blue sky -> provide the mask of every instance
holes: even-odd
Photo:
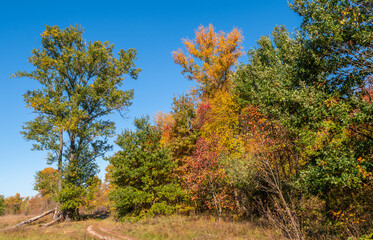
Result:
[[[57,25],[62,28],[81,23],[85,30],[83,37],[89,41],[108,41],[114,44],[117,50],[122,49],[135,48],[138,53],[137,65],[143,69],[138,80],[127,79],[122,88],[135,90],[135,97],[125,120],[117,115],[111,117],[116,123],[118,134],[123,129],[132,127],[133,118],[147,114],[152,115],[158,111],[169,112],[173,97],[189,90],[193,83],[186,80],[180,73],[181,69],[172,61],[171,52],[183,47],[181,38],[193,39],[195,29],[202,25],[214,24],[215,30],[229,32],[234,26],[242,31],[244,36],[243,50],[247,51],[254,46],[260,36],[269,35],[276,25],[284,25],[291,31],[300,26],[300,18],[290,10],[285,0],[203,1],[205,0],[179,1],[73,1],[67,1],[2,1],[0,11],[0,79],[1,83],[0,94],[0,108],[1,112],[0,125],[0,195],[10,196],[18,192],[23,196],[31,196],[37,194],[33,189],[34,176],[36,172],[48,166],[45,159],[46,153],[31,151],[31,142],[25,141],[19,133],[24,122],[31,120],[34,116],[30,110],[25,108],[22,95],[27,91],[37,87],[34,80],[9,78],[10,75],[19,70],[31,71],[32,67],[27,61],[32,49],[41,47],[40,33],[44,31],[45,25]],[[103,178],[107,162],[99,159],[98,163],[101,170],[99,176]],[[245,57],[240,60],[245,62]]]

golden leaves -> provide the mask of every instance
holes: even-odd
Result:
[[[187,75],[188,80],[194,80],[201,85],[202,95],[213,96],[216,91],[220,89],[227,89],[229,86],[229,78],[232,68],[238,59],[243,54],[241,45],[243,38],[242,33],[235,27],[228,35],[223,32],[216,33],[211,23],[208,27],[200,26],[195,33],[195,40],[190,40],[184,39],[183,42],[189,55],[185,54],[181,49],[177,51],[172,52],[173,58],[176,64],[178,64],[183,68],[182,73]],[[202,62],[199,64],[195,62]]]
[[[235,156],[240,154],[243,143],[242,139],[239,136],[239,125],[240,115],[239,108],[238,104],[234,100],[232,94],[222,90],[218,90],[216,93],[214,98],[210,99],[209,104],[210,107],[209,112],[209,116],[204,124],[201,129],[202,131],[202,135],[207,139],[214,135],[219,136],[219,143],[223,145],[230,153]]]
[[[154,121],[156,124],[157,128],[162,130],[162,136],[160,141],[161,145],[167,145],[171,143],[172,139],[172,130],[174,127],[176,123],[175,122],[174,116],[170,113],[166,113],[159,111],[154,116]]]

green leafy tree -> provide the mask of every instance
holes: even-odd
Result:
[[[347,99],[352,108],[359,109],[354,115],[354,126],[349,129],[355,133],[369,140],[373,140],[373,127],[371,123],[373,122],[373,107],[370,101],[361,101],[363,97],[371,99],[373,64],[373,2],[369,0],[342,0],[338,1],[306,0],[296,0],[289,6],[302,17],[301,33],[303,40],[303,52],[308,54],[303,54],[302,67],[313,71],[302,71],[305,73],[304,78],[314,75],[313,81],[317,82],[327,91],[337,93],[340,98]]]
[[[56,26],[46,26],[46,30],[41,34],[42,42],[42,49],[34,49],[29,60],[36,70],[29,72],[16,72],[15,77],[26,77],[36,80],[40,85],[40,89],[29,91],[24,95],[27,106],[35,112],[36,116],[34,120],[25,123],[22,133],[26,139],[34,141],[33,150],[48,150],[48,163],[57,162],[59,177],[57,198],[65,216],[70,217],[76,214],[89,180],[97,173],[96,158],[104,155],[111,147],[106,140],[113,135],[115,127],[113,122],[104,118],[115,111],[123,112],[130,106],[133,95],[133,90],[121,90],[119,86],[123,85],[124,75],[128,74],[132,78],[136,79],[140,70],[136,68],[133,62],[136,58],[136,51],[132,49],[119,51],[118,56],[114,56],[114,46],[108,42],[87,42],[82,38],[83,30],[78,26],[61,29]]]
[[[282,27],[276,27],[271,37],[262,37],[258,42],[258,47],[249,52],[249,63],[240,67],[234,76],[235,90],[239,102],[244,106],[250,105],[257,106],[260,113],[266,117],[268,123],[278,125],[286,131],[286,139],[291,139],[292,154],[285,168],[295,170],[291,185],[297,180],[300,188],[306,196],[314,195],[322,199],[327,203],[323,212],[329,220],[336,218],[330,213],[353,208],[363,205],[365,199],[355,197],[361,194],[363,187],[370,183],[369,174],[372,168],[371,160],[372,152],[372,140],[369,134],[370,126],[372,119],[372,103],[366,100],[365,89],[369,87],[367,72],[361,69],[357,71],[353,66],[354,62],[346,55],[341,54],[342,50],[337,48],[341,42],[337,35],[330,34],[329,39],[322,39],[327,35],[320,33],[319,39],[314,35],[305,35],[310,31],[321,32],[327,29],[322,21],[306,25],[310,22],[304,20],[302,32],[294,38]],[[313,18],[324,18],[325,11],[335,11],[329,6],[334,6],[341,1],[312,1],[311,5],[317,9],[309,10]],[[333,46],[328,52],[324,49]],[[363,133],[362,128],[368,129]],[[318,52],[323,49],[327,52]]]
[[[135,120],[136,131],[125,130],[118,138],[116,142],[122,149],[109,159],[112,166],[110,174],[111,183],[114,187],[110,194],[111,200],[114,200],[114,205],[119,217],[132,216],[144,216],[158,214],[170,214],[176,211],[184,195],[183,191],[174,175],[174,171],[177,164],[171,160],[171,154],[169,150],[160,143],[162,132],[149,124],[149,118],[144,117]]]
[[[295,0],[290,5],[293,10],[299,14],[302,18],[301,32],[304,38],[305,47],[312,50],[314,56],[313,60],[322,68],[319,68],[327,78],[320,78],[329,89],[336,91],[340,91],[344,94],[352,94],[357,90],[353,87],[363,87],[365,78],[371,74],[373,70],[373,53],[372,49],[373,43],[373,3],[369,0],[335,0],[331,1],[315,0]]]
[[[196,116],[196,101],[193,97],[186,95],[182,95],[177,98],[173,98],[172,110],[171,114],[174,119],[174,124],[170,130],[171,139],[168,145],[171,149],[173,160],[177,162],[182,167],[185,163],[187,158],[192,156],[198,136],[198,129],[196,129],[194,125],[194,121]]]
[[[368,0],[340,0],[336,1],[308,0],[295,0],[291,6],[303,19],[301,27],[301,33],[303,46],[302,52],[306,52],[299,62],[305,80],[309,75],[313,85],[317,84],[324,94],[331,96],[327,102],[331,109],[340,108],[328,117],[332,120],[334,127],[331,129],[336,137],[330,138],[323,148],[311,157],[307,168],[302,175],[302,183],[307,191],[326,200],[326,213],[333,219],[338,219],[343,224],[348,221],[340,216],[351,214],[350,221],[360,222],[359,227],[364,225],[362,220],[371,217],[373,213],[371,208],[372,184],[371,173],[373,165],[373,124],[372,84],[373,62],[373,2]]]

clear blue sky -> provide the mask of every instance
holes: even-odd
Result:
[[[114,1],[110,0],[102,1],[35,1],[2,1],[0,12],[0,78],[1,82],[0,95],[0,108],[1,112],[0,125],[0,195],[10,196],[18,192],[23,196],[37,194],[33,189],[34,176],[36,172],[48,166],[45,159],[46,153],[31,151],[31,142],[26,142],[19,133],[24,122],[31,120],[34,116],[30,110],[25,108],[22,95],[28,90],[36,87],[34,80],[8,78],[11,74],[19,70],[31,71],[32,67],[27,61],[32,49],[41,47],[40,34],[46,25],[57,25],[62,28],[81,23],[85,30],[84,39],[89,40],[111,41],[117,49],[135,48],[138,52],[137,65],[144,70],[137,81],[128,79],[122,87],[129,89],[134,88],[135,97],[126,119],[114,115],[118,133],[125,128],[132,128],[133,117],[147,114],[152,115],[158,111],[169,111],[173,97],[187,91],[193,83],[187,81],[180,73],[180,69],[171,59],[171,52],[182,47],[181,38],[193,39],[195,29],[201,25],[213,24],[216,30],[228,32],[237,27],[244,33],[244,50],[246,51],[255,46],[255,42],[260,36],[269,35],[276,25],[284,25],[291,31],[300,26],[300,18],[290,10],[285,0],[264,0],[208,1],[200,0],[178,1]],[[101,170],[99,176],[103,178],[107,161],[97,160]]]

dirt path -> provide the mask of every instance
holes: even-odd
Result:
[[[95,237],[99,239],[106,240],[136,240],[138,239],[128,237],[122,234],[115,232],[109,230],[102,227],[99,227],[91,225],[87,228],[87,232]]]

